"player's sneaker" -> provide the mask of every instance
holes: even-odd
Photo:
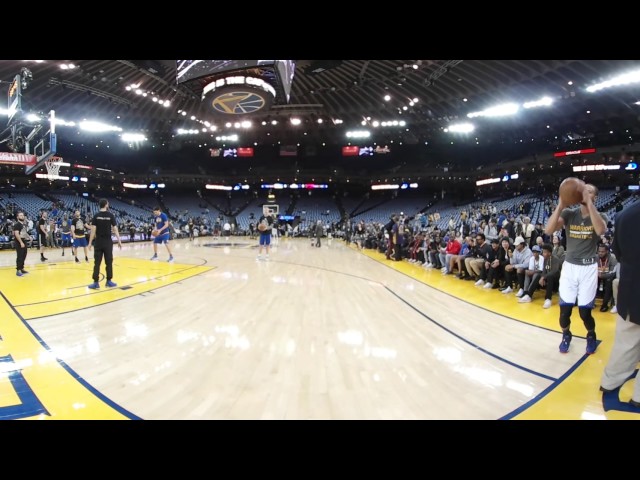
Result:
[[[154,254],[151,258],[150,260],[153,261],[157,261],[158,259],[158,258],[157,254]]]
[[[88,288],[93,289],[99,289],[100,287],[99,283],[98,282],[94,282],[88,286]]]
[[[586,353],[588,354],[594,354],[597,348],[597,341],[595,333],[589,333],[587,334],[586,345]]]
[[[572,335],[569,331],[569,333],[564,333],[562,339],[560,346],[559,344],[559,349],[560,353],[566,353],[568,352],[570,343],[572,339]]]
[[[173,263],[174,261],[174,257],[171,255],[168,260],[168,263]]]
[[[117,287],[117,284],[112,281],[111,282],[110,280],[106,282],[106,287],[111,287],[109,288],[116,287]]]
[[[20,277],[23,276],[23,273],[19,270],[16,271],[16,276]]]

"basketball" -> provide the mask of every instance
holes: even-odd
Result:
[[[258,230],[261,232],[263,232],[267,230],[268,229],[268,225],[266,223],[262,223],[262,222],[258,224]]]
[[[157,237],[159,234],[160,233],[159,230],[155,229],[152,232],[152,236]]]
[[[559,195],[565,205],[573,205],[582,203],[583,199],[583,190],[585,186],[585,182],[575,177],[569,177],[563,180],[559,188]]]

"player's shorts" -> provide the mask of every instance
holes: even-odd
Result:
[[[577,265],[569,263],[565,261],[562,266],[559,284],[560,305],[569,305],[574,306],[577,298],[578,307],[587,307],[592,308],[596,297],[598,282],[598,265],[595,263],[588,265]]]
[[[153,243],[156,244],[160,244],[164,243],[165,244],[169,242],[170,236],[167,232],[166,234],[163,234],[156,237],[154,237],[154,239]]]
[[[260,236],[259,241],[259,245],[262,245],[266,246],[270,245],[271,241],[271,234],[270,232],[268,233],[261,233]]]
[[[88,246],[88,242],[85,236],[81,238],[74,238],[74,244],[73,242],[74,247],[86,247]]]

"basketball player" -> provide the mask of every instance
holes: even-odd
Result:
[[[13,226],[17,256],[16,263],[16,275],[20,277],[28,273],[24,268],[24,265],[28,251],[28,243],[30,239],[27,230],[27,225],[24,213],[22,212],[18,212],[16,221]]]
[[[189,237],[189,241],[193,241],[194,239],[194,231],[195,227],[194,223],[193,218],[190,217],[188,221],[188,227]]]
[[[549,219],[544,232],[549,235],[564,227],[566,231],[567,247],[559,282],[560,310],[560,325],[564,334],[558,350],[567,354],[572,337],[570,330],[572,308],[577,303],[580,315],[587,330],[587,339],[586,354],[593,354],[597,347],[594,319],[591,312],[596,297],[598,281],[597,248],[601,235],[606,231],[607,216],[597,211],[594,202],[599,190],[594,185],[586,184],[583,190],[583,200],[579,208],[567,208],[561,196],[555,210]]]
[[[99,206],[100,210],[94,216],[91,221],[89,245],[89,249],[93,248],[93,243],[95,238],[93,281],[89,286],[90,289],[100,289],[99,282],[100,266],[104,255],[106,270],[106,287],[115,287],[118,285],[112,281],[113,275],[113,249],[112,232],[116,236],[119,248],[122,248],[121,241],[114,214],[108,211],[109,203],[105,198],[99,200]]]
[[[168,263],[172,263],[174,260],[169,244],[169,239],[170,235],[169,228],[169,221],[167,215],[161,211],[161,207],[155,207],[153,211],[154,213],[154,220],[155,228],[158,233],[155,237],[153,242],[154,254],[151,258],[152,261],[158,261],[157,251],[158,245],[164,243],[169,255]]]
[[[71,248],[71,223],[65,214],[62,220],[61,225],[61,235],[62,253],[63,257],[65,253],[65,247]]]
[[[262,258],[263,246],[266,252],[265,260],[269,260],[269,256],[271,240],[273,220],[273,216],[269,212],[268,208],[263,208],[263,214],[258,221],[258,225],[262,224],[266,226],[267,228],[263,230],[258,229],[259,235],[259,250],[257,260],[262,260]]]
[[[85,255],[85,261],[89,262],[88,256],[86,232],[85,226],[86,227],[85,223],[82,219],[79,210],[75,210],[74,217],[71,223],[71,232],[73,240],[73,252],[75,259],[75,263],[80,263],[78,256],[78,248],[83,247]]]
[[[47,240],[47,213],[48,212],[44,211],[41,213],[41,217],[38,221],[38,238],[40,247],[41,261],[45,261],[49,260],[44,256],[44,251]]]
[[[635,376],[635,386],[629,403],[636,407],[640,407],[640,377],[637,373],[637,366],[640,359],[640,300],[637,293],[640,279],[640,255],[637,245],[637,241],[640,234],[640,201],[628,207],[616,218],[615,231],[613,242],[613,250],[619,262],[619,289],[616,301],[618,310],[615,339],[609,360],[604,371],[601,382],[600,390],[607,392],[619,389],[631,376]]]

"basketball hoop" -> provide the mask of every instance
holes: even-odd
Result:
[[[61,159],[58,157],[53,157],[46,160],[45,164],[47,171],[48,178],[51,180],[57,179],[59,175],[59,171],[61,166]]]

